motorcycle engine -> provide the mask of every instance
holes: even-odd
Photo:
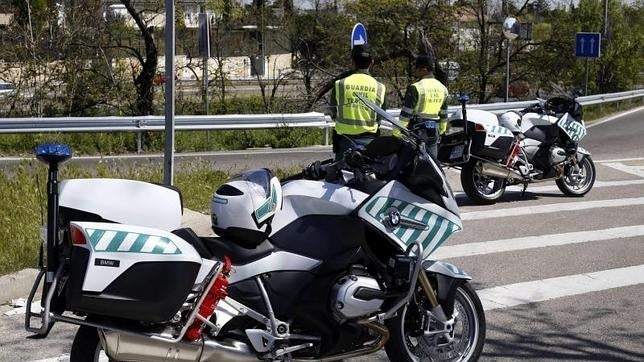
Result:
[[[366,275],[357,275],[353,273],[342,277],[338,280],[332,289],[331,298],[331,309],[335,318],[340,322],[378,312],[383,302],[383,293],[376,279]]]
[[[566,151],[562,148],[558,146],[553,146],[550,148],[549,155],[549,163],[551,166],[559,164],[565,161],[567,157],[567,155]]]

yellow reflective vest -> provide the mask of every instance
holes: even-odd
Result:
[[[448,90],[441,82],[432,77],[426,77],[411,85],[407,92],[416,93],[411,95],[406,95],[405,99],[405,103],[401,109],[400,122],[406,127],[413,116],[418,117],[420,121],[433,120],[439,122],[439,131],[442,135],[447,129],[447,104]]]
[[[355,135],[365,133],[375,133],[378,129],[378,122],[376,113],[365,106],[356,96],[359,93],[380,106],[383,106],[385,95],[385,86],[366,73],[359,72],[335,82],[334,97],[332,101],[336,107],[335,122],[335,129],[338,134]]]

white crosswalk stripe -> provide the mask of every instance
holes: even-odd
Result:
[[[526,215],[533,215],[557,212],[585,210],[597,208],[607,208],[629,206],[635,206],[644,205],[644,197],[637,197],[635,198],[629,198],[587,201],[582,201],[550,204],[518,207],[479,211],[466,212],[461,214],[461,220],[476,220]]]
[[[620,227],[607,229],[544,235],[522,237],[498,240],[443,246],[436,251],[431,258],[441,259],[472,256],[513,251],[581,243],[587,242],[644,236],[644,225],[636,225],[634,226]]]
[[[618,162],[614,162],[616,163],[605,163],[604,165],[612,168],[619,171],[637,176],[641,178],[644,178],[644,166],[631,166]]]
[[[573,275],[526,282],[518,283],[485,289],[477,291],[485,310],[505,308],[563,297],[628,286],[644,283],[644,265],[638,265],[613,269],[590,273]]]

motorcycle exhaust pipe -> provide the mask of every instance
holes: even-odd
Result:
[[[486,176],[505,179],[509,179],[512,181],[523,181],[526,179],[516,171],[508,169],[502,166],[495,164],[484,162],[481,168],[481,173]]]
[[[191,342],[182,342],[172,343],[142,335],[103,330],[99,330],[99,334],[104,349],[107,355],[116,360],[162,362],[201,362],[222,361],[245,362],[257,362],[258,358],[245,343],[231,340],[219,341],[210,340]]]

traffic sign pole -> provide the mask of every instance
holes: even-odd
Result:
[[[588,94],[588,84],[589,66],[589,58],[586,58],[585,67],[585,88],[584,95],[587,96]]]

